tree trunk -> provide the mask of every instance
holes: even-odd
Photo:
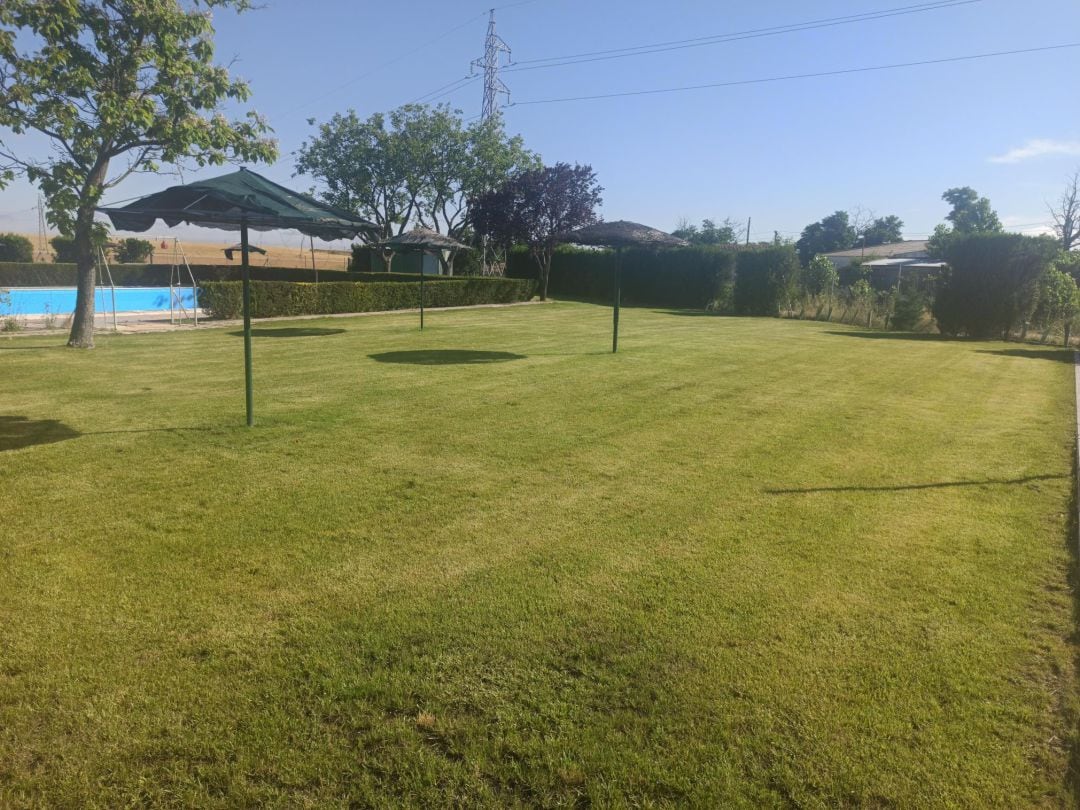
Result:
[[[77,295],[72,327],[68,343],[68,347],[89,349],[94,347],[94,326],[96,267],[93,239],[94,209],[101,194],[109,163],[108,158],[100,158],[89,174],[80,196],[80,203],[76,216],[73,246],[76,254],[77,274]]]
[[[96,267],[93,251],[92,229],[93,225],[93,208],[86,210],[80,210],[77,217],[74,240],[77,264],[77,297],[68,347],[89,349],[94,347],[94,330]]]

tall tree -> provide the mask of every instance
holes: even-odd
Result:
[[[938,224],[927,246],[932,256],[943,258],[949,252],[949,242],[957,236],[982,233],[1001,233],[1003,229],[1001,223],[988,198],[982,197],[971,187],[957,187],[946,190],[942,195],[942,199],[950,204],[951,209],[946,218],[948,222]]]
[[[353,110],[319,126],[318,133],[300,147],[296,167],[297,173],[311,176],[323,185],[320,195],[328,202],[372,219],[381,226],[383,239],[403,232],[412,225],[421,225],[460,240],[466,239],[470,228],[469,201],[498,186],[514,172],[539,166],[539,159],[525,148],[521,136],[507,136],[499,116],[465,125],[459,112],[445,106],[407,105],[385,114],[377,113],[362,122]],[[444,270],[453,271],[447,259],[443,259]]]
[[[863,235],[863,243],[868,247],[883,245],[902,241],[903,221],[896,215],[876,218],[866,228]]]
[[[800,259],[805,267],[815,255],[848,249],[854,246],[856,241],[856,233],[854,227],[850,224],[849,215],[846,211],[839,210],[817,222],[813,223],[805,227],[796,245]]]
[[[519,172],[497,188],[478,197],[473,203],[473,221],[478,234],[486,236],[500,245],[525,244],[537,265],[539,273],[541,299],[546,300],[552,259],[560,235],[598,221],[595,209],[602,203],[602,190],[590,165],[559,163],[553,166]]]
[[[277,150],[264,120],[252,111],[240,120],[229,120],[219,109],[224,100],[243,101],[249,97],[248,84],[230,78],[227,68],[214,64],[212,8],[249,9],[251,0],[3,0],[0,4],[0,126],[17,136],[32,131],[50,140],[52,149],[46,156],[33,156],[15,148],[18,142],[0,138],[0,185],[20,175],[41,188],[47,199],[49,223],[74,239],[78,268],[78,292],[69,345],[86,349],[93,346],[95,266],[93,249],[94,211],[104,193],[134,173],[156,171],[160,162],[177,163],[189,159],[199,166],[235,161],[274,160]]]
[[[1063,192],[1057,204],[1048,206],[1054,222],[1054,230],[1064,250],[1069,251],[1080,242],[1080,168],[1069,179]]]
[[[718,224],[713,219],[704,219],[699,227],[685,220],[678,222],[678,228],[671,234],[681,238],[692,244],[699,245],[734,245],[738,243],[740,235],[740,224],[728,217]]]

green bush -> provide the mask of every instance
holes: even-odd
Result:
[[[921,324],[925,313],[927,304],[925,296],[916,289],[912,288],[902,288],[895,300],[890,325],[892,329],[900,331],[913,331]]]
[[[623,251],[621,279],[623,304],[663,307],[711,309],[730,312],[736,255],[730,248],[698,246],[671,250],[628,249]],[[549,295],[607,303],[613,298],[615,252],[563,247],[554,254],[549,282]],[[536,280],[538,273],[535,261],[523,249],[516,249],[508,255],[507,276]]]
[[[33,261],[33,246],[30,240],[23,236],[11,233],[0,234],[0,262],[24,262],[28,263]]]
[[[49,240],[53,249],[55,262],[60,263],[75,263],[77,259],[74,244],[74,239],[66,236],[58,235]]]
[[[115,260],[120,263],[144,263],[152,259],[154,248],[152,243],[144,239],[131,237],[121,240],[115,250]]]
[[[400,273],[363,272],[350,275],[350,280],[365,282],[384,282],[399,283],[403,282],[418,283],[421,277],[419,273]],[[437,282],[458,279],[458,276],[424,275],[425,283]]]
[[[958,235],[949,240],[946,256],[948,266],[939,279],[932,312],[942,333],[953,335],[965,334],[977,338],[1006,337],[1012,328],[1029,317],[1035,304],[1039,280],[1060,252],[1057,243],[1049,237],[1030,237],[1017,234],[997,233]]]
[[[316,284],[269,281],[256,281],[251,284],[252,318],[322,314],[354,313],[417,308],[420,302],[420,284],[395,282],[332,282]],[[536,284],[529,280],[480,277],[449,278],[435,284],[425,284],[425,306],[433,308],[526,301],[532,299]],[[200,306],[209,311],[212,318],[227,319],[242,317],[242,283],[229,281],[200,283]]]
[[[734,292],[734,313],[740,315],[776,316],[790,304],[796,294],[800,270],[799,257],[792,245],[778,245],[738,252]]]

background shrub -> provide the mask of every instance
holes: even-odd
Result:
[[[939,328],[944,334],[957,335],[963,334],[977,338],[1005,337],[1013,327],[1029,317],[1035,304],[1039,280],[1060,252],[1057,243],[1049,237],[1030,237],[1017,234],[997,233],[976,233],[956,236],[949,241],[946,257],[949,266],[940,276],[933,307],[933,313]]]
[[[739,252],[737,261],[734,292],[734,313],[740,315],[776,316],[790,304],[797,292],[800,270],[798,254],[792,245],[776,245],[767,247]]]
[[[58,235],[49,240],[53,249],[55,262],[60,263],[69,263],[73,264],[77,261],[75,252],[74,239],[66,236]]]
[[[118,263],[144,263],[152,259],[154,248],[151,242],[138,238],[125,238],[119,242],[115,250],[115,258]]]
[[[33,262],[33,246],[30,240],[23,236],[11,233],[0,234],[0,262]]]
[[[927,307],[926,297],[917,289],[908,285],[903,285],[895,300],[890,324],[891,328],[900,331],[912,331],[917,329],[922,323]]]
[[[255,281],[251,284],[252,318],[317,314],[355,313],[417,308],[420,301],[420,282],[330,282],[317,284],[270,281]],[[425,306],[432,308],[529,301],[535,292],[535,282],[529,280],[483,277],[446,278],[435,284],[425,284]],[[242,316],[242,284],[234,281],[200,283],[200,305],[209,311],[212,318],[237,318]]]

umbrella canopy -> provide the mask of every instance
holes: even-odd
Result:
[[[142,232],[150,229],[159,218],[171,227],[181,223],[226,230],[239,230],[242,259],[245,383],[247,422],[249,427],[254,424],[249,257],[252,248],[248,239],[249,229],[261,230],[290,229],[325,240],[348,239],[363,234],[373,237],[378,233],[376,225],[351,213],[320,202],[309,196],[290,190],[242,167],[237,171],[207,180],[173,187],[141,198],[122,207],[104,207],[97,209],[108,216],[117,230]]]
[[[427,228],[417,226],[409,233],[403,233],[380,242],[380,246],[391,251],[406,252],[413,252],[471,250],[468,246],[449,237]],[[425,305],[423,268],[421,265],[420,282],[420,329],[424,330],[424,315]]]
[[[291,229],[325,240],[350,239],[362,234],[374,235],[378,227],[369,221],[279,185],[244,167],[235,172],[185,185],[175,186],[141,198],[122,207],[105,207],[97,209],[106,214],[118,230],[141,232],[148,230],[161,218],[170,228],[180,223],[236,231],[242,225],[255,230]]]
[[[686,241],[654,228],[642,224],[626,221],[599,222],[560,236],[560,241],[585,245],[615,247],[681,247],[689,245]]]
[[[616,251],[614,272],[612,353],[616,353],[618,346],[619,322],[621,299],[621,252],[624,247],[680,247],[689,245],[686,241],[651,227],[628,221],[617,221],[613,222],[599,222],[559,236],[559,241],[585,245],[614,247]]]
[[[237,244],[224,249],[224,253],[228,261],[233,261],[233,254],[241,252],[243,248],[242,244]],[[248,249],[250,253],[256,253],[265,255],[267,251],[257,246],[248,244]]]
[[[379,246],[399,251],[416,250],[471,250],[470,247],[456,240],[427,228],[421,227],[415,227],[412,231],[392,237],[381,242]]]

